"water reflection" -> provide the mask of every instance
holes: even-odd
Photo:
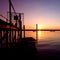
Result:
[[[60,50],[60,32],[46,32],[38,31],[38,39],[37,48],[38,50],[43,49],[56,49],[57,47],[57,50]],[[28,36],[30,36],[36,39],[36,32],[26,32],[26,36],[30,37]]]

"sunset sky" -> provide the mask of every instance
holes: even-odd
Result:
[[[20,13],[24,13],[24,22],[26,26],[32,26],[32,27],[36,24],[38,24],[42,26],[42,28],[54,28],[52,27],[56,28],[60,28],[60,0],[12,0],[12,2],[16,11],[16,12]],[[8,14],[6,13],[8,10],[8,0],[0,0],[0,14],[3,14],[1,15],[5,16]]]

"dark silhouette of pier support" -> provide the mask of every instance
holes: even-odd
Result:
[[[2,40],[1,39],[2,35],[2,31],[0,29],[0,46],[2,49]]]
[[[24,39],[25,37],[25,25],[23,25],[24,33]]]
[[[22,57],[28,58],[28,57],[32,59],[32,58],[36,58],[37,51],[36,46],[36,40],[34,38],[30,37],[24,37],[26,38],[22,38],[21,42],[16,43],[15,46],[16,47],[14,47],[11,49],[12,48],[8,49],[8,55],[9,57],[13,56],[15,59],[15,57],[19,57],[19,59]]]
[[[36,43],[38,39],[38,31],[50,31],[50,32],[60,31],[60,29],[38,29],[38,25],[36,24],[36,29],[26,29],[23,21],[23,29],[22,29],[22,19],[21,19],[21,13],[18,13],[20,15],[17,17],[14,7],[13,7],[13,4],[11,3],[11,0],[9,0],[9,21],[10,23],[3,21],[0,19],[0,46],[1,46],[1,48],[6,48],[8,51],[7,52],[9,53],[7,55],[9,55],[7,57],[9,56],[11,58],[11,55],[12,57],[16,58],[16,57],[19,57],[21,59],[22,56],[23,58],[25,57],[28,58],[29,57],[29,60],[30,58],[33,58],[33,57],[36,58],[37,57],[37,48],[36,48]],[[36,40],[34,38],[31,37],[25,37],[25,31],[35,31],[36,32]],[[16,26],[12,25],[12,13],[11,13],[11,6],[14,11],[15,17],[16,18]],[[40,56],[40,57],[43,56],[43,53],[44,53],[44,57],[48,51],[48,55],[49,55],[49,53],[53,53],[54,50],[52,52],[50,52],[51,50],[47,51],[44,50],[44,52],[43,52],[43,50],[42,51],[40,51],[40,54],[38,56]],[[18,36],[20,37],[18,39],[16,39],[16,35],[17,35],[16,32],[18,32]],[[4,50],[2,52],[5,57],[6,54]],[[22,38],[22,30],[24,34],[24,38]],[[17,21],[19,22],[19,27],[17,27]],[[13,31],[14,31],[14,33],[15,33],[13,37]],[[5,40],[5,42],[3,44],[3,40]],[[58,52],[58,55],[60,55],[60,52]],[[6,32],[2,34],[2,30],[3,32]],[[7,19],[4,17],[5,19]],[[4,26],[2,27],[2,25]],[[18,18],[19,17],[19,19]],[[9,26],[7,27],[7,26]],[[4,35],[2,36],[2,35]],[[5,43],[5,45],[4,44]],[[1,51],[0,52],[1,53]],[[57,52],[55,51],[55,52]],[[3,16],[2,17],[3,17]],[[18,41],[17,40],[18,40]],[[17,41],[17,42],[16,41]],[[6,46],[5,45],[6,45]],[[5,47],[4,47],[5,46]],[[8,48],[8,49],[7,48]],[[52,55],[52,54],[51,55]]]
[[[38,40],[38,30],[37,32],[38,28],[38,24],[36,24],[36,40]]]
[[[21,14],[19,12],[19,22],[20,34],[20,39],[22,39],[22,23],[21,18]]]

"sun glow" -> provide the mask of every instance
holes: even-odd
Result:
[[[42,29],[42,25],[38,25],[38,29]],[[41,31],[38,31],[38,35],[40,38],[41,34]]]

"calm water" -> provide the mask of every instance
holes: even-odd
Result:
[[[38,41],[36,45],[36,46],[38,50],[45,49],[51,49],[60,50],[60,32],[45,32],[39,31],[38,34]],[[26,32],[25,35],[27,37],[32,37],[36,39],[36,32]],[[17,36],[17,35],[16,34],[16,36]]]
[[[38,50],[43,49],[51,49],[60,50],[60,32],[41,32],[41,35],[39,37],[37,47]]]
[[[60,50],[60,32],[43,32],[39,31],[38,34],[38,42],[36,46],[38,50],[43,49],[51,49]],[[26,32],[26,36],[30,37],[28,36],[30,36],[36,39],[36,33],[34,32]]]

